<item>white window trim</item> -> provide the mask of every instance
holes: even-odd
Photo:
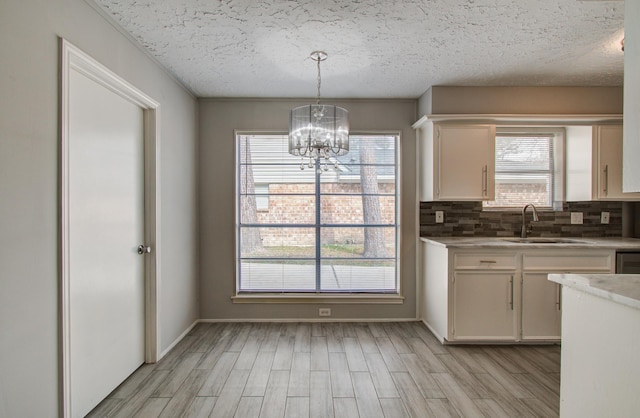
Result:
[[[282,304],[300,304],[308,303],[331,304],[403,304],[405,298],[400,294],[393,293],[387,294],[382,293],[342,294],[320,293],[307,294],[305,293],[287,293],[283,294],[279,293],[240,293],[231,297],[232,303],[237,304],[269,304],[273,303]]]
[[[566,131],[564,127],[552,126],[543,127],[539,126],[532,127],[528,126],[496,126],[496,137],[501,135],[533,135],[540,134],[553,135],[553,162],[554,166],[553,181],[553,189],[552,206],[541,207],[540,210],[545,211],[562,211],[565,195],[564,190],[565,178],[564,155]],[[513,211],[521,208],[513,206],[487,206],[483,203],[483,211]]]
[[[262,304],[275,303],[280,304],[284,303],[299,304],[309,303],[332,304],[404,304],[403,288],[401,277],[402,227],[401,214],[402,165],[401,161],[402,149],[402,132],[393,130],[377,130],[373,131],[352,131],[349,136],[364,136],[387,135],[396,136],[396,248],[396,291],[366,292],[361,293],[355,292],[309,292],[299,293],[293,292],[279,293],[239,291],[239,277],[237,271],[235,274],[234,295],[231,296],[232,303],[247,303]],[[237,136],[242,135],[287,135],[287,132],[262,130],[234,130],[234,165],[238,162],[235,156],[239,150],[235,149],[238,145]],[[233,270],[237,269],[238,247],[234,242],[234,249],[235,266]],[[234,197],[234,213],[237,217],[237,198]]]

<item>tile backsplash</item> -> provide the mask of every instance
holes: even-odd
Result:
[[[482,202],[420,202],[420,237],[449,236],[502,236],[507,237],[520,235],[522,220],[522,210],[507,211],[483,210]],[[556,211],[538,210],[540,221],[531,223],[532,215],[531,209],[527,209],[526,218],[527,224],[532,226],[532,231],[529,236],[536,237],[622,237],[622,202],[610,202],[590,201],[588,202],[572,202],[564,203],[562,212]],[[571,212],[581,212],[583,216],[583,224],[571,224]],[[435,211],[444,211],[444,223],[435,223]],[[609,224],[601,224],[601,215],[602,211],[611,213]]]

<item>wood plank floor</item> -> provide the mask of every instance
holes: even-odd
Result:
[[[398,323],[199,323],[160,363],[143,365],[91,412],[90,417],[390,417],[557,417],[559,413],[560,346],[442,346],[421,322]]]

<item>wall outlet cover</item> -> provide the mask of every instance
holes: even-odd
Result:
[[[601,212],[601,223],[604,224],[609,224],[610,220],[610,213],[608,212]]]
[[[318,315],[321,316],[327,317],[331,316],[331,308],[319,308]]]
[[[438,223],[443,223],[444,221],[444,211],[435,211],[435,222]]]
[[[571,212],[571,224],[583,224],[583,213],[581,212]]]

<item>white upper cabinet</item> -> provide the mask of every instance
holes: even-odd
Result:
[[[599,173],[597,177],[598,198],[602,200],[619,200],[640,199],[640,193],[623,193],[622,180],[623,172],[622,168],[623,152],[623,126],[598,126],[594,127],[594,137],[598,151],[597,166]]]
[[[599,125],[591,127],[583,126],[567,128],[567,180],[566,201],[611,200],[619,201],[640,199],[640,193],[622,193],[623,127],[619,125]]]
[[[640,165],[637,160],[640,155],[640,23],[640,1],[625,1],[625,41],[624,64],[624,148],[623,171],[623,190],[627,192],[640,192]]]
[[[457,124],[434,123],[427,121],[418,127],[419,155],[419,195],[420,201],[428,201],[445,200],[450,201],[473,200],[493,200],[495,196],[494,184],[495,148],[495,125]]]

